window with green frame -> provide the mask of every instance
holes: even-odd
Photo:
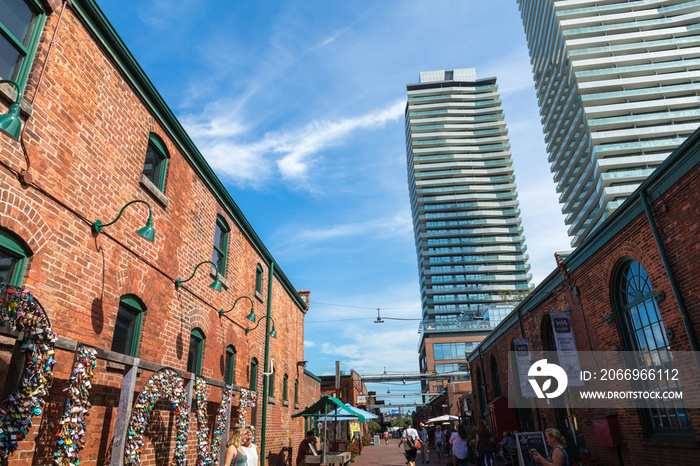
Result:
[[[31,251],[22,241],[19,237],[7,230],[0,228],[0,283],[5,283],[10,285],[19,286],[22,284],[25,269],[27,262],[27,258],[31,255]]]
[[[216,263],[217,270],[221,276],[225,276],[227,255],[228,242],[230,229],[223,218],[217,215],[215,230],[215,235],[212,262]]]
[[[273,399],[275,392],[274,393],[275,378],[275,372],[274,367],[273,367],[268,379],[268,396]]]
[[[233,384],[235,379],[235,365],[236,351],[234,346],[230,345],[226,348],[225,361],[225,367],[224,382],[227,384]]]
[[[201,329],[195,328],[191,332],[187,364],[187,371],[200,376],[202,363],[204,346],[205,336]]]
[[[258,366],[258,362],[256,358],[252,358],[250,365],[249,378],[249,386],[250,390],[255,391],[257,390],[257,378]]]
[[[283,394],[282,392],[283,397],[283,401],[286,402],[288,401],[288,375],[286,374],[284,374],[283,381]]]
[[[262,294],[262,280],[263,270],[261,265],[257,263],[256,268],[255,292]]]
[[[114,330],[111,351],[137,358],[141,332],[143,315],[146,308],[140,299],[133,295],[123,295],[120,300]]]
[[[26,81],[32,64],[33,56],[38,44],[44,24],[46,15],[42,3],[38,0],[3,0],[0,12],[0,79],[10,79],[15,81],[22,87]]]
[[[294,403],[297,404],[299,403],[298,395],[299,393],[299,381],[297,380],[295,380],[294,391]]]
[[[169,155],[163,142],[157,135],[150,133],[143,170],[143,175],[147,178],[162,192],[164,192],[167,168]]]

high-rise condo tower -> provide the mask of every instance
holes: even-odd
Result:
[[[572,244],[576,246],[631,194],[636,188],[700,123],[700,4],[696,1],[518,0],[527,39],[550,163]]]
[[[518,204],[508,133],[495,78],[477,79],[475,68],[420,72],[420,83],[407,85],[408,101],[405,117],[406,129],[408,183],[413,219],[420,283],[423,320],[419,348],[421,372],[449,373],[462,369],[465,356],[513,307],[513,303],[531,288],[525,242]],[[448,379],[464,378],[462,374]]]

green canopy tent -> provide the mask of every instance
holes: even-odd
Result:
[[[316,403],[300,412],[291,415],[292,418],[299,417],[325,417],[324,423],[324,438],[323,463],[326,463],[327,449],[327,428],[326,428],[329,416],[328,415],[331,410],[336,410],[336,414],[341,408],[351,415],[357,417],[359,421],[363,423],[367,420],[363,414],[355,409],[345,404],[338,399],[328,395],[323,395]]]

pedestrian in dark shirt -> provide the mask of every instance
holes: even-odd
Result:
[[[315,441],[315,437],[313,431],[308,431],[304,440],[300,444],[298,450],[296,461],[296,466],[305,466],[306,463],[305,459],[307,454],[313,454],[313,451],[311,447],[316,448]]]

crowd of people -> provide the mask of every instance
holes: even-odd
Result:
[[[437,463],[455,466],[479,466],[512,465],[518,464],[518,456],[516,439],[514,432],[504,432],[498,446],[498,455],[495,450],[496,443],[484,420],[478,420],[475,435],[472,443],[463,424],[444,426],[437,425],[429,436],[425,424],[421,423],[414,429],[408,420],[400,436],[399,449],[403,446],[407,466],[415,466],[416,462],[430,463],[430,448],[432,447],[437,455]],[[557,429],[545,429],[545,440],[550,449],[546,457],[535,449],[527,449],[524,454],[531,460],[544,466],[570,466],[565,439]],[[385,442],[388,446],[388,432],[384,432]]]
[[[417,429],[412,427],[411,422],[407,421],[400,435],[399,448],[403,447],[407,466],[415,466],[419,452],[422,463],[430,463],[430,447],[435,449],[438,465],[471,466],[475,462],[476,466],[492,466],[500,464],[518,464],[516,439],[513,432],[504,432],[499,445],[499,454],[495,454],[493,436],[483,420],[478,420],[476,428],[476,434],[472,445],[463,424],[445,426],[436,425],[430,436],[424,423],[420,423]],[[258,448],[252,442],[254,436],[253,427],[247,426],[234,429],[227,443],[224,466],[259,466]],[[526,452],[533,461],[544,466],[570,466],[565,439],[557,429],[550,428],[545,430],[545,439],[550,451],[545,458],[535,449],[530,449]],[[313,431],[308,431],[297,449],[296,466],[306,466],[306,455],[315,453],[316,441]],[[389,444],[389,431],[383,433],[385,445]]]

